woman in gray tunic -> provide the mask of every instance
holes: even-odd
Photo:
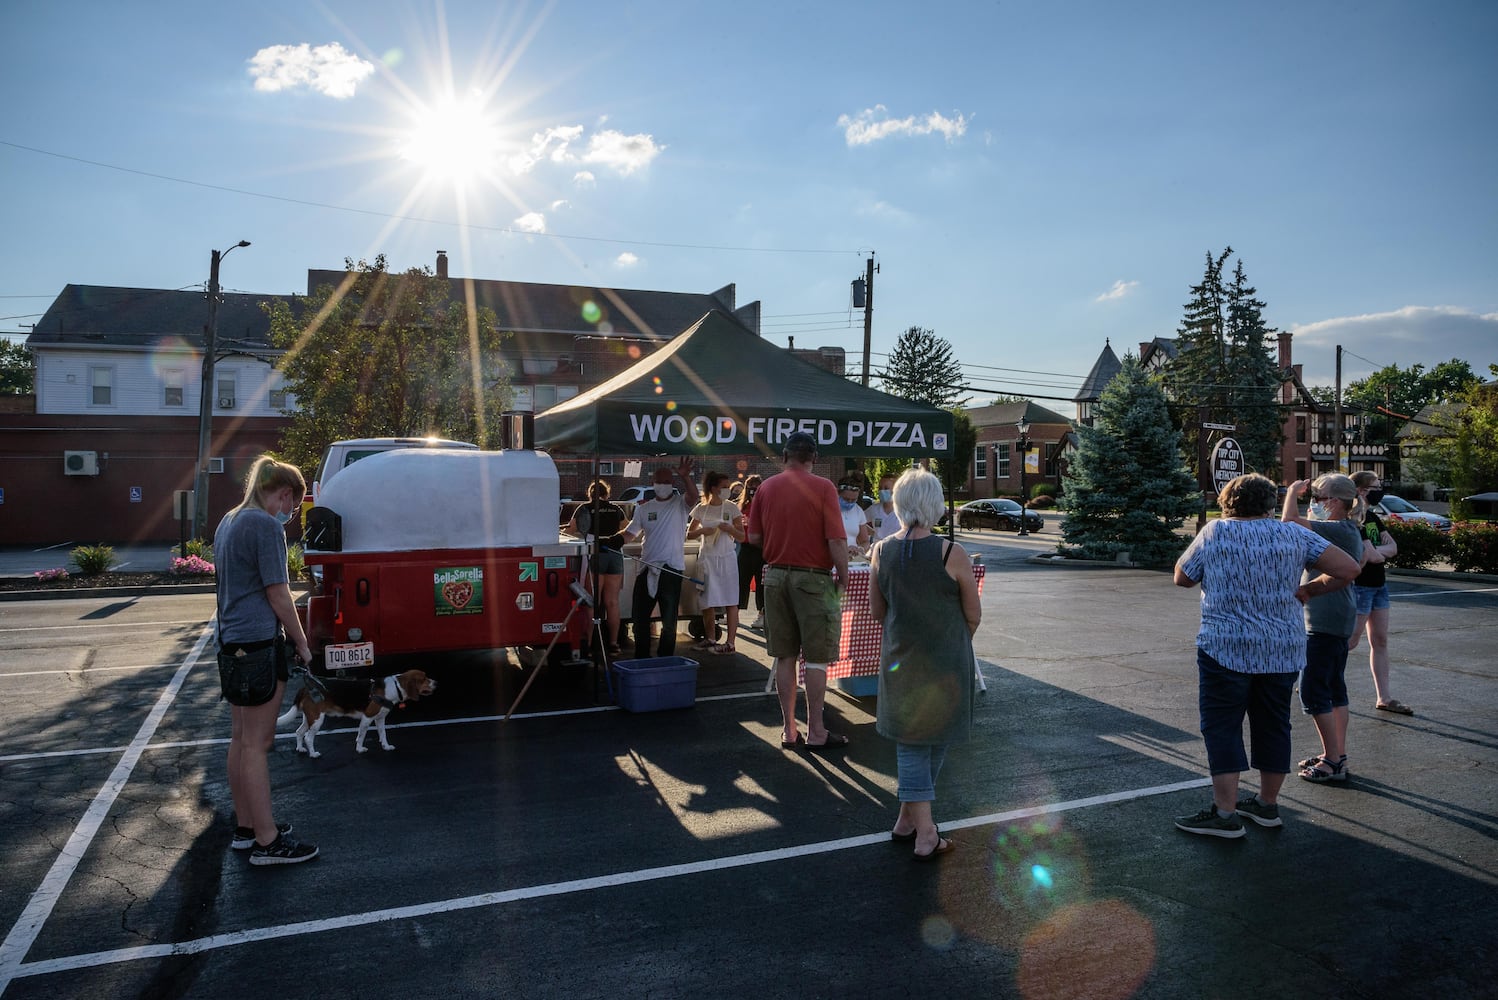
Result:
[[[949,745],[968,738],[972,723],[974,662],[972,639],[982,614],[970,557],[961,546],[930,533],[942,514],[942,490],[935,475],[914,467],[902,475],[894,486],[894,506],[903,530],[877,544],[871,556],[870,610],[883,623],[876,730],[897,744],[899,814],[890,835],[893,840],[913,843],[916,861],[930,861],[954,849],[954,842],[940,836],[931,814],[936,781]]]

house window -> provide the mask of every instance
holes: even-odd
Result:
[[[1307,441],[1307,423],[1305,415],[1297,415],[1295,418],[1295,443],[1304,445]]]
[[[1308,479],[1307,470],[1307,464],[1305,459],[1296,459],[1295,463],[1296,475],[1296,479],[1300,480],[1304,480]]]
[[[557,387],[553,385],[536,385],[533,389],[533,404],[535,412],[540,412],[555,405],[557,401]]]
[[[1045,477],[1057,477],[1059,473],[1058,459],[1060,454],[1060,447],[1058,443],[1046,443],[1044,447],[1045,451]]]
[[[1006,479],[1010,476],[1010,445],[1006,442],[1001,442],[996,445],[995,454],[995,477]]]
[[[271,408],[280,411],[288,409],[287,401],[288,395],[288,391],[282,387],[278,389],[272,389],[269,394],[269,404]]]
[[[216,376],[215,381],[215,387],[216,406],[220,409],[233,409],[237,406],[236,389],[236,381],[232,373]]]
[[[988,446],[981,443],[975,449],[973,467],[973,475],[975,479],[986,479],[988,475],[987,468],[987,462]]]
[[[163,373],[163,407],[182,407],[184,403],[184,373],[180,370],[168,370]]]
[[[99,406],[108,406],[113,405],[113,380],[114,372],[111,367],[103,366],[90,366],[90,405]]]

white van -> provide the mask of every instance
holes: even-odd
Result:
[[[436,448],[477,450],[477,446],[470,443],[432,437],[410,438],[373,438],[340,440],[331,443],[325,452],[313,481],[309,497],[310,502],[315,503],[318,491],[340,471],[358,460],[378,453],[407,448]]]

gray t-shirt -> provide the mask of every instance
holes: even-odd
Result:
[[[1352,587],[1348,586],[1338,591],[1312,598],[1305,603],[1304,616],[1308,633],[1326,634],[1347,638],[1352,635],[1356,624],[1356,604]],[[1362,536],[1356,524],[1348,520],[1335,521],[1311,521],[1308,526],[1314,532],[1345,551],[1356,561],[1362,561]],[[1310,578],[1317,574],[1307,571],[1305,578]]]
[[[264,592],[267,586],[288,583],[287,551],[284,528],[273,516],[258,507],[230,510],[217,528],[214,539],[215,574],[218,598],[221,642],[249,643],[267,640],[278,634],[279,623]]]

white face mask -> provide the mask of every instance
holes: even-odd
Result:
[[[654,487],[655,496],[659,499],[664,500],[670,498],[674,491],[672,485],[665,483],[656,483]]]

